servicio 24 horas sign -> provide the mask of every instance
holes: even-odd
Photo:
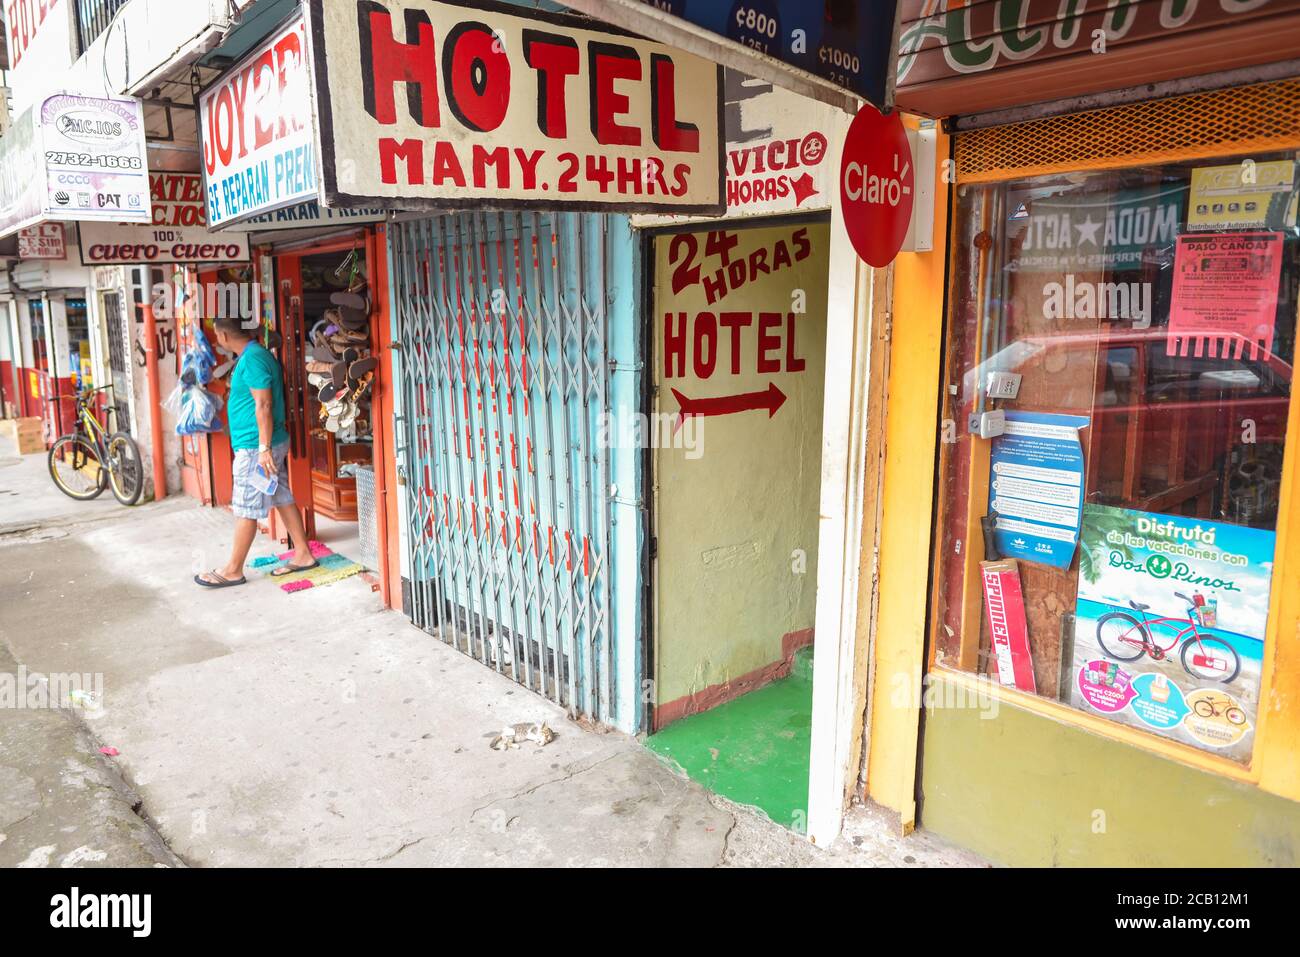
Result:
[[[457,3],[410,0],[308,0],[308,14],[321,142],[321,171],[325,203],[332,206],[380,205],[395,209],[440,209],[460,206],[531,207],[718,213],[724,209],[721,131],[721,67],[706,60],[575,17],[487,2]]]

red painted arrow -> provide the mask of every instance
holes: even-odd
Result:
[[[757,409],[767,409],[769,418],[773,417],[778,409],[783,405],[787,397],[773,382],[764,390],[728,396],[694,399],[690,399],[674,388],[670,390],[679,402],[680,414],[683,418],[694,415],[704,416],[729,414]]]

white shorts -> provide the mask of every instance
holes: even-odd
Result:
[[[265,518],[273,507],[295,504],[294,496],[289,487],[287,466],[288,442],[272,447],[271,452],[277,470],[278,486],[274,494],[266,495],[252,484],[252,478],[257,470],[259,454],[256,449],[240,449],[235,451],[232,470],[233,484],[231,510],[237,517],[258,520]]]

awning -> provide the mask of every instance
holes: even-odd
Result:
[[[1300,22],[1300,4],[1293,0],[1263,0],[1249,4],[1208,3],[1187,5],[1177,16],[1169,13],[1170,4],[1150,0],[1126,5],[1066,3],[1055,0],[1026,0],[1018,5],[1019,17],[1006,17],[1003,3],[988,2],[934,4],[931,0],[901,0],[896,103],[907,111],[935,117],[969,115],[1192,77],[1205,73],[1244,69],[1293,59]]]

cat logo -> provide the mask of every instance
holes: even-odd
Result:
[[[100,208],[117,207],[121,206],[120,194],[116,193],[99,193],[97,196],[97,203]]]
[[[1020,220],[1028,218],[1029,214],[1026,204],[1022,203],[1021,202],[1009,218],[1009,221]]]

